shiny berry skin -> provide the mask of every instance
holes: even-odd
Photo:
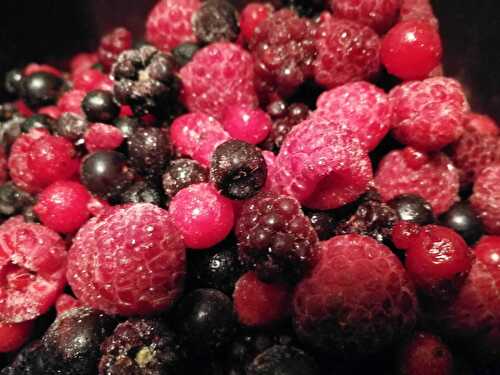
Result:
[[[89,152],[100,151],[106,151],[113,150],[119,147],[122,143],[124,139],[122,132],[117,128],[111,125],[100,123],[95,123],[90,126],[86,131],[84,135],[85,147]]]
[[[120,130],[123,135],[124,138],[127,139],[134,133],[135,129],[139,127],[140,123],[140,121],[134,117],[123,116],[114,121],[114,125]]]
[[[483,236],[478,243],[474,246],[474,253],[477,259],[478,259],[483,263],[489,266],[496,267],[500,267],[500,236]]]
[[[102,37],[99,45],[98,52],[99,61],[103,66],[106,71],[108,71],[116,60],[119,54],[124,51],[132,48],[132,34],[127,29],[122,27],[118,27]]]
[[[207,183],[199,183],[187,187],[179,191],[173,198],[168,209],[174,222],[182,233],[186,247],[193,249],[206,249],[211,247],[222,241],[230,232],[233,227],[234,221],[234,208],[232,202],[218,193],[214,187]]]
[[[390,200],[388,203],[395,211],[399,220],[414,223],[420,225],[432,224],[434,221],[434,217],[431,205],[421,197],[419,195],[411,194],[402,194]]]
[[[260,150],[255,146],[245,142],[236,140],[231,140],[223,143],[218,146],[213,153],[210,171],[210,179],[221,192],[221,194],[229,198],[234,199],[241,200],[250,198],[256,195],[264,186],[267,176],[267,167],[266,162]]]
[[[271,118],[263,111],[259,109],[254,109],[241,106],[233,106],[226,109],[222,118],[221,123],[226,131],[230,134],[232,138],[255,145],[260,143],[268,137],[272,125]]]
[[[318,370],[318,366],[313,358],[302,350],[296,348],[292,346],[282,345],[275,345],[256,356],[247,368],[246,375],[267,375],[276,374],[299,375],[316,375]]]
[[[427,78],[430,72],[441,62],[442,52],[442,47],[439,32],[435,26],[425,21],[405,21],[397,24],[386,34],[382,42],[381,56],[382,62],[386,68],[390,73],[403,80],[415,80]]]
[[[201,7],[195,13],[192,20],[193,30],[198,40],[204,44],[210,44],[219,41],[235,41],[239,34],[238,10],[232,5],[230,1],[222,0],[209,0],[203,2]]]
[[[137,181],[120,195],[120,200],[122,204],[130,203],[134,204],[139,203],[150,203],[162,207],[165,199],[162,190],[156,184],[144,181]]]
[[[93,122],[110,123],[119,115],[119,106],[115,100],[111,92],[102,90],[96,90],[88,93],[82,102],[82,107],[89,121]]]
[[[421,230],[406,252],[406,257],[405,264],[408,271],[420,292],[428,296],[436,298],[438,300],[442,299],[447,300],[463,283],[471,267],[471,255],[467,245],[460,235],[448,228],[435,225],[428,225]]]
[[[5,76],[4,87],[7,92],[8,93],[13,96],[18,97],[21,91],[22,81],[24,77],[23,72],[19,69],[13,69],[8,71]]]
[[[188,159],[177,159],[170,162],[163,176],[163,187],[167,197],[172,198],[181,190],[191,185],[208,181],[208,170],[194,160]]]
[[[22,347],[30,338],[33,327],[33,321],[28,321],[20,323],[10,323],[0,322],[0,353],[6,353],[16,351]]]
[[[241,32],[245,40],[245,41],[249,42],[252,38],[254,34],[256,28],[265,20],[271,15],[274,9],[270,4],[266,3],[248,3],[242,11],[240,17],[240,24]]]
[[[498,204],[500,193],[500,187],[499,183],[500,179],[500,164],[492,164],[482,170],[475,180],[473,188],[473,193],[470,199],[471,206],[476,214],[483,224],[487,234],[500,234],[500,208]]]
[[[421,226],[412,222],[402,220],[395,223],[392,229],[391,239],[395,247],[400,250],[407,250],[413,244],[416,239],[416,237],[421,230]]]
[[[454,230],[460,234],[468,244],[473,244],[480,238],[483,232],[483,227],[481,222],[472,209],[469,203],[464,201],[455,204],[445,213],[440,218],[440,222],[441,224]]]
[[[21,93],[21,97],[30,108],[34,109],[48,105],[55,104],[60,94],[63,84],[63,80],[59,77],[50,73],[40,71],[31,74],[25,77],[22,82]]]
[[[235,285],[235,289],[233,294],[234,306],[236,314],[240,323],[250,327],[268,326],[286,318],[290,311],[290,292],[289,287],[284,284],[268,284],[260,281],[254,272],[247,272],[239,278]]]

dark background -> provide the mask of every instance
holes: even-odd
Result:
[[[76,52],[95,50],[100,35],[119,25],[126,25],[137,35],[142,35],[145,17],[157,0],[1,0],[0,13],[0,73],[2,77],[5,71],[16,66],[21,66],[29,62],[47,62],[58,61]],[[500,121],[500,5],[498,0],[433,0],[440,23],[445,50],[445,70],[447,74],[459,78],[466,87],[473,107],[476,111],[487,112]]]

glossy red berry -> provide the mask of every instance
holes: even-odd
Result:
[[[0,353],[4,353],[11,352],[18,350],[30,337],[32,332],[33,326],[33,321],[27,321],[20,323],[10,323],[0,322]]]
[[[483,263],[490,266],[500,268],[500,236],[484,236],[476,245],[474,249],[475,254],[476,258],[480,260]]]
[[[226,109],[222,118],[221,122],[225,130],[235,139],[256,145],[264,141],[268,136],[271,130],[272,124],[271,119],[267,113],[260,109],[255,109],[242,106],[231,106]]]

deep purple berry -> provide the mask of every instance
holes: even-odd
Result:
[[[166,196],[171,199],[178,191],[191,185],[208,181],[208,173],[207,169],[197,162],[190,159],[178,159],[170,162],[163,176],[163,185]]]

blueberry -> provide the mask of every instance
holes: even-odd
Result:
[[[426,225],[434,222],[434,217],[432,209],[429,203],[419,196],[411,194],[403,194],[392,199],[388,204],[395,210],[397,215],[400,220],[412,222],[421,225]]]
[[[112,93],[104,90],[94,90],[87,94],[82,102],[82,108],[86,115],[88,120],[92,122],[110,123],[119,115],[120,108],[117,102],[115,101]]]
[[[440,222],[444,225],[454,230],[460,234],[468,244],[473,244],[480,238],[483,233],[482,223],[470,206],[468,202],[464,201],[455,204],[445,213],[440,218]]]
[[[28,106],[35,109],[44,106],[55,104],[60,94],[64,82],[61,78],[46,72],[36,72],[26,77],[22,80],[21,91],[21,96]]]

